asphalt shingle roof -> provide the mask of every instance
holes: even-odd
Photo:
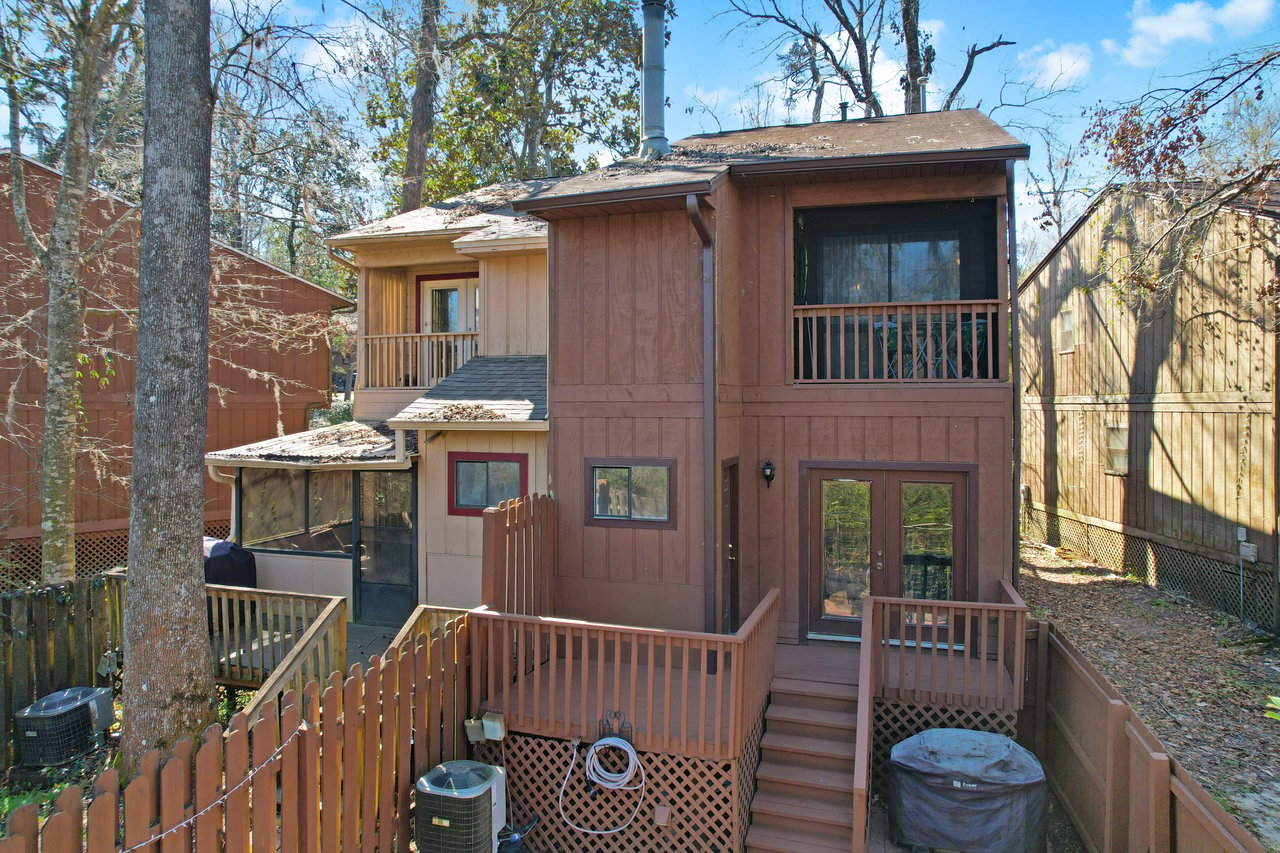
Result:
[[[349,464],[365,462],[385,462],[395,459],[395,445],[394,432],[381,422],[352,421],[282,436],[238,447],[206,453],[206,462],[217,464],[249,464],[255,461],[302,465]],[[408,451],[412,454],[417,449],[410,443],[416,443],[416,435],[407,438]]]
[[[472,359],[388,421],[397,428],[405,428],[413,423],[470,422],[534,422],[547,420],[547,360],[545,356],[480,357]]]

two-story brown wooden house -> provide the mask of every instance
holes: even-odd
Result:
[[[1028,149],[976,110],[727,132],[683,140],[661,158],[628,160],[578,177],[492,187],[337,237],[361,271],[357,423],[208,456],[211,464],[238,469],[238,532],[276,584],[352,594],[359,618],[398,622],[413,602],[425,602],[410,622],[429,626],[432,607],[484,605],[468,611],[472,710],[501,712],[508,731],[503,753],[479,753],[508,766],[513,814],[541,813],[537,849],[851,850],[865,839],[873,750],[924,726],[947,724],[1011,731],[1022,701],[1025,610],[1014,589],[1014,402],[1009,243],[1012,168]],[[595,740],[603,720],[629,732],[649,774],[643,788],[599,797],[566,782],[576,739]],[[289,515],[270,516],[288,494]]]
[[[215,275],[209,286],[215,314],[212,324],[207,448],[264,440],[285,430],[305,430],[310,409],[328,406],[331,357],[325,331],[332,311],[353,308],[348,299],[215,240],[210,247]],[[133,410],[138,209],[103,192],[92,191],[84,213],[86,246],[101,238],[105,246],[90,258],[84,274],[87,312],[84,378],[80,386],[84,451],[79,462],[76,514],[77,570],[89,574],[123,564],[127,553],[129,496],[128,482]],[[39,451],[43,426],[44,374],[38,363],[44,346],[42,310],[46,289],[19,231],[9,200],[9,153],[0,157],[0,308],[4,313],[5,358],[0,363],[0,404],[6,413],[0,435],[0,578],[11,585],[38,581],[40,568]],[[47,230],[58,190],[59,173],[29,158],[25,161],[29,211],[38,233]],[[227,536],[232,498],[224,485],[207,478],[205,522],[209,534]],[[294,333],[271,337],[284,324],[290,324]],[[99,355],[105,351],[113,356],[109,365]]]
[[[1014,363],[1010,317],[1010,202],[1013,165],[1028,149],[976,110],[738,131],[685,139],[660,158],[630,160],[556,183],[512,204],[547,221],[549,230],[548,485],[554,501],[513,502],[486,515],[485,608],[471,611],[472,648],[482,650],[471,703],[503,712],[513,809],[549,814],[537,838],[547,849],[640,849],[859,850],[865,838],[871,751],[924,726],[946,724],[1010,731],[1021,703],[1024,608],[1014,589]],[[627,719],[648,772],[653,817],[625,794],[603,801],[572,782],[573,738],[595,739],[599,720],[616,711]]]

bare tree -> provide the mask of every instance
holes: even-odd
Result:
[[[210,162],[213,101],[209,75],[209,0],[148,0],[144,11],[147,65],[139,276],[138,374],[135,416],[127,598],[124,625],[125,676],[122,754],[126,768],[134,768],[147,749],[170,749],[181,737],[196,736],[215,718],[212,654],[205,623],[202,547],[204,500],[203,467],[207,420],[210,253]]]
[[[141,54],[136,45],[138,0],[104,0],[76,3],[55,0],[15,1],[0,8],[0,56],[8,108],[13,212],[24,242],[38,261],[47,290],[43,313],[45,390],[41,469],[42,580],[47,584],[66,582],[75,577],[75,473],[78,420],[78,345],[85,309],[80,281],[85,257],[93,255],[100,245],[82,246],[82,214],[90,185],[104,156],[115,148],[134,110]],[[22,146],[26,132],[44,110],[59,111],[65,118],[60,139],[61,179],[51,220],[43,234],[35,227],[28,207]],[[61,47],[63,63],[42,48]],[[109,239],[111,228],[101,237]]]
[[[1275,140],[1277,123],[1264,115],[1275,112],[1273,89],[1280,66],[1280,45],[1273,43],[1229,55],[1199,71],[1176,78],[1129,101],[1097,107],[1082,144],[1100,151],[1128,193],[1161,198],[1162,204],[1146,206],[1157,212],[1133,232],[1125,251],[1109,258],[1108,278],[1123,295],[1145,296],[1166,291],[1182,279],[1186,267],[1200,257],[1207,223],[1226,207],[1248,212],[1270,202],[1274,181],[1280,174],[1280,147]],[[1268,230],[1253,223],[1248,240],[1277,259]],[[1269,105],[1262,115],[1249,120],[1243,105],[1250,101]],[[1244,127],[1261,119],[1270,129]]]
[[[826,0],[785,4],[779,0],[729,0],[730,12],[723,13],[740,19],[736,26],[771,33],[767,46],[771,51],[788,42],[797,40],[810,47],[824,71],[849,90],[867,118],[886,114],[875,88],[875,65],[883,54],[883,39],[887,28],[897,38],[904,54],[904,72],[900,81],[904,94],[904,112],[913,113],[925,110],[925,89],[933,70],[935,51],[919,28],[920,0]],[[999,37],[984,45],[972,44],[967,48],[964,68],[942,103],[942,111],[954,108],[979,56],[1014,43]]]

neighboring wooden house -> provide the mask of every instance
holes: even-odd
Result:
[[[356,618],[384,622],[425,601],[410,623],[428,626],[433,606],[487,606],[469,611],[473,714],[488,707],[505,713],[513,810],[543,814],[540,845],[549,849],[860,849],[865,836],[872,746],[939,722],[1010,731],[1022,706],[1025,609],[1015,591],[1015,426],[1009,249],[1012,166],[1028,149],[975,110],[693,136],[660,160],[629,160],[577,177],[488,188],[334,238],[360,268],[358,423],[208,455],[211,466],[238,470],[239,539],[255,548],[268,582],[354,595]],[[671,825],[648,813],[620,835],[582,835],[557,814],[557,795],[575,736],[594,738],[607,711],[622,711],[650,770],[654,804],[671,809]],[[575,787],[563,806],[582,821],[607,826],[628,814],[617,800],[598,805]],[[527,491],[551,494],[483,511],[479,508]]]
[[[1110,189],[1101,194],[1022,284],[1020,300],[1023,398],[1022,458],[1026,536],[1066,547],[1111,567],[1139,574],[1149,583],[1177,589],[1273,630],[1280,629],[1280,586],[1276,579],[1277,472],[1276,429],[1275,223],[1280,206],[1222,211],[1205,229],[1204,247],[1169,292],[1142,299],[1121,299],[1112,281],[1114,265],[1134,248],[1128,235],[1167,216],[1167,205],[1158,194]]]
[[[513,212],[511,201],[554,182],[532,181],[496,185],[339,235],[329,243],[352,253],[359,273],[355,423],[208,454],[207,461],[216,469],[236,473],[237,539],[256,551],[261,584],[275,588],[351,596],[353,619],[364,622],[400,625],[418,603],[470,607],[480,603],[481,513],[484,507],[533,491],[547,491],[546,434],[547,271],[545,223]]]
[[[244,308],[243,326],[234,321],[216,324],[211,336],[210,395],[207,447],[214,448],[257,440],[306,427],[309,409],[328,405],[330,354],[322,334],[302,340],[280,336],[277,347],[253,328],[266,314],[297,316],[299,328],[318,328],[333,310],[353,307],[345,298],[223,244],[214,241],[211,298],[224,314]],[[104,193],[91,193],[86,210],[86,244],[107,233],[107,249],[85,269],[89,328],[98,348],[114,352],[111,376],[100,358],[86,364],[81,388],[85,443],[95,451],[82,460],[77,502],[77,567],[82,574],[121,564],[126,554],[128,519],[128,447],[130,443],[135,339],[128,313],[136,304],[137,210]],[[30,582],[39,578],[39,447],[43,421],[44,375],[38,364],[42,287],[9,205],[8,153],[0,156],[0,293],[4,304],[6,345],[24,348],[27,357],[8,350],[0,367],[0,403],[10,419],[0,437],[0,540],[8,567],[0,571],[9,581]],[[39,232],[50,216],[59,174],[35,161],[27,160],[28,205]],[[227,534],[231,503],[227,489],[207,479],[206,526],[212,533]],[[30,321],[26,331],[18,333],[12,325],[24,317]],[[106,376],[105,384],[97,383],[90,371]],[[120,219],[124,223],[114,231],[107,230]]]

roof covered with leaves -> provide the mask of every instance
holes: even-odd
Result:
[[[386,462],[395,459],[395,434],[385,423],[353,421],[273,438],[239,447],[207,453],[204,460],[209,464],[246,465],[256,461],[306,466]],[[409,453],[415,452],[415,448],[407,445]],[[416,441],[416,436],[410,435],[411,441]]]
[[[979,110],[971,109],[749,129],[691,136],[672,144],[672,154],[653,160],[626,159],[582,175],[567,178],[530,193],[530,198],[514,201],[517,210],[536,210],[542,202],[573,196],[613,191],[662,187],[710,180],[737,167],[777,166],[779,170],[815,161],[850,161],[847,165],[856,167],[858,158],[869,161],[964,152],[990,153],[993,158],[1025,158],[1027,147]]]
[[[534,422],[547,420],[547,360],[545,356],[514,356],[510,357],[475,357],[388,421],[397,428],[405,428],[416,423]]]
[[[517,213],[512,207],[512,202],[552,187],[559,179],[543,178],[519,181],[508,181],[477,189],[419,209],[374,222],[329,238],[330,245],[341,246],[365,241],[417,236],[460,234],[493,228],[501,231],[501,237],[536,236],[545,234],[547,224],[529,215]]]

